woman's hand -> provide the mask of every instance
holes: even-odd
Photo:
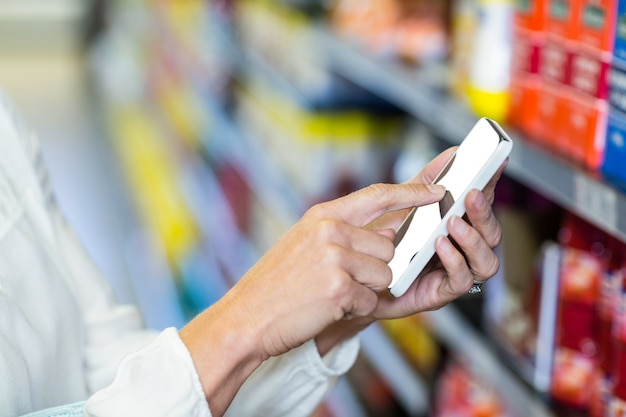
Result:
[[[339,342],[353,336],[376,320],[399,318],[421,312],[440,308],[455,299],[467,293],[475,281],[486,281],[498,271],[499,261],[493,250],[500,243],[502,233],[500,225],[491,209],[496,185],[504,169],[505,163],[482,192],[474,190],[469,193],[465,201],[467,222],[459,217],[451,217],[448,227],[451,237],[459,247],[453,245],[449,238],[439,237],[435,245],[438,261],[429,265],[429,270],[421,275],[401,297],[396,298],[387,290],[377,292],[378,300],[376,307],[370,316],[357,319],[338,322],[323,331],[316,339],[319,352],[323,355]],[[442,169],[457,148],[450,148],[431,161],[418,175],[407,183],[430,184]],[[389,212],[367,225],[367,229],[377,231],[384,235],[388,235],[389,230],[396,230],[409,212],[408,210]]]
[[[394,255],[394,230],[371,229],[364,227],[387,213],[440,201],[444,194],[444,188],[413,182],[399,185],[379,184],[371,186],[336,200],[314,206],[267,252],[221,300],[198,316],[180,331],[180,335],[189,350],[199,375],[213,415],[220,415],[230,402],[240,385],[263,360],[286,352],[317,336],[332,324],[352,318],[370,318],[379,308],[379,294],[386,292],[392,278],[388,263]]]
[[[396,298],[387,291],[379,292],[379,303],[371,319],[384,319],[401,317],[442,307],[451,301],[467,293],[475,281],[486,281],[498,271],[499,261],[493,250],[500,243],[502,236],[501,227],[491,208],[494,198],[495,187],[506,165],[504,163],[482,192],[478,190],[472,190],[465,199],[466,213],[466,220],[453,215],[448,224],[449,238],[442,236],[437,239],[435,247],[439,262],[430,265],[429,270],[421,275],[403,296]],[[409,183],[431,183],[455,150],[451,148],[437,157]],[[367,226],[373,230],[398,226],[402,220],[396,213],[390,213]],[[451,237],[458,247],[452,244]]]

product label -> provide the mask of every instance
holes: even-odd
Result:
[[[617,13],[616,0],[596,0],[592,1],[586,1],[582,7],[581,24],[578,40],[583,46],[597,49],[601,51],[611,52],[613,48],[614,38],[615,17]]]
[[[604,27],[606,20],[606,14],[604,9],[598,6],[592,5],[586,5],[583,10],[583,22],[584,26],[595,29],[600,29]]]
[[[621,65],[613,65],[609,72],[609,103],[615,108],[623,112],[626,112],[626,67],[622,67]]]
[[[552,42],[545,45],[541,50],[540,62],[541,62],[540,72],[543,79],[549,81],[564,85],[568,85],[570,81],[571,71],[571,55],[564,47]]]
[[[540,58],[540,46],[531,39],[524,36],[523,33],[518,32],[516,35],[516,40],[513,44],[512,53],[512,67],[513,71],[531,74],[535,74],[539,72]]]
[[[580,25],[580,1],[574,0],[550,0],[548,8],[548,18],[546,24],[547,32],[554,35],[567,39],[574,40],[579,33]]]
[[[571,11],[570,2],[566,0],[552,0],[550,2],[549,13],[550,17],[556,21],[566,22],[569,20]]]
[[[571,85],[579,91],[586,93],[593,97],[603,99],[608,97],[608,84],[609,70],[610,66],[609,62],[603,61],[601,57],[579,53],[572,56]]]

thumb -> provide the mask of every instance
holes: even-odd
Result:
[[[359,227],[364,226],[388,212],[426,205],[440,201],[445,193],[445,187],[438,185],[431,185],[412,183],[402,184],[374,184],[331,202],[332,208],[338,218],[349,224]]]

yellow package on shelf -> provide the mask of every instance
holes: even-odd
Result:
[[[164,17],[167,21],[179,45],[186,45],[188,46],[196,44],[201,38],[202,34],[198,30],[202,25],[204,21],[204,17],[208,10],[208,3],[204,0],[186,0],[182,1],[172,1],[160,2],[160,7],[162,7]]]
[[[411,316],[399,319],[382,321],[381,324],[388,334],[401,349],[404,354],[422,375],[426,377],[432,377],[435,372],[441,358],[439,343],[425,322],[421,320],[419,316]]]
[[[198,241],[199,235],[196,224],[181,194],[177,184],[175,168],[167,150],[163,145],[163,139],[160,130],[140,107],[127,107],[112,110],[111,121],[114,140],[142,216],[148,226],[161,241],[170,261],[174,263],[186,258]]]
[[[176,135],[185,142],[185,145],[191,149],[199,149],[201,145],[201,129],[207,122],[206,116],[201,115],[200,106],[195,102],[194,93],[190,91],[190,85],[179,81],[171,79],[167,82],[161,83],[155,91],[155,95],[158,102],[172,127],[175,131]]]
[[[332,197],[340,183],[344,182],[350,186],[359,187],[383,180],[390,159],[389,155],[394,152],[393,140],[401,138],[402,119],[382,117],[351,109],[322,111],[307,109],[260,82],[250,80],[238,95],[238,123],[262,143],[293,184],[294,188],[301,190],[307,204],[322,198]]]

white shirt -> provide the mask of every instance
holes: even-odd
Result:
[[[36,410],[87,399],[85,413],[90,416],[211,416],[192,359],[174,328],[159,333],[144,329],[140,314],[135,307],[116,304],[110,285],[98,272],[52,199],[35,138],[8,110],[8,106],[0,95],[0,417],[16,416]],[[336,380],[353,365],[358,349],[358,339],[351,339],[321,359],[313,341],[280,357],[267,360],[244,384],[227,412],[231,416],[305,416],[311,413]]]

